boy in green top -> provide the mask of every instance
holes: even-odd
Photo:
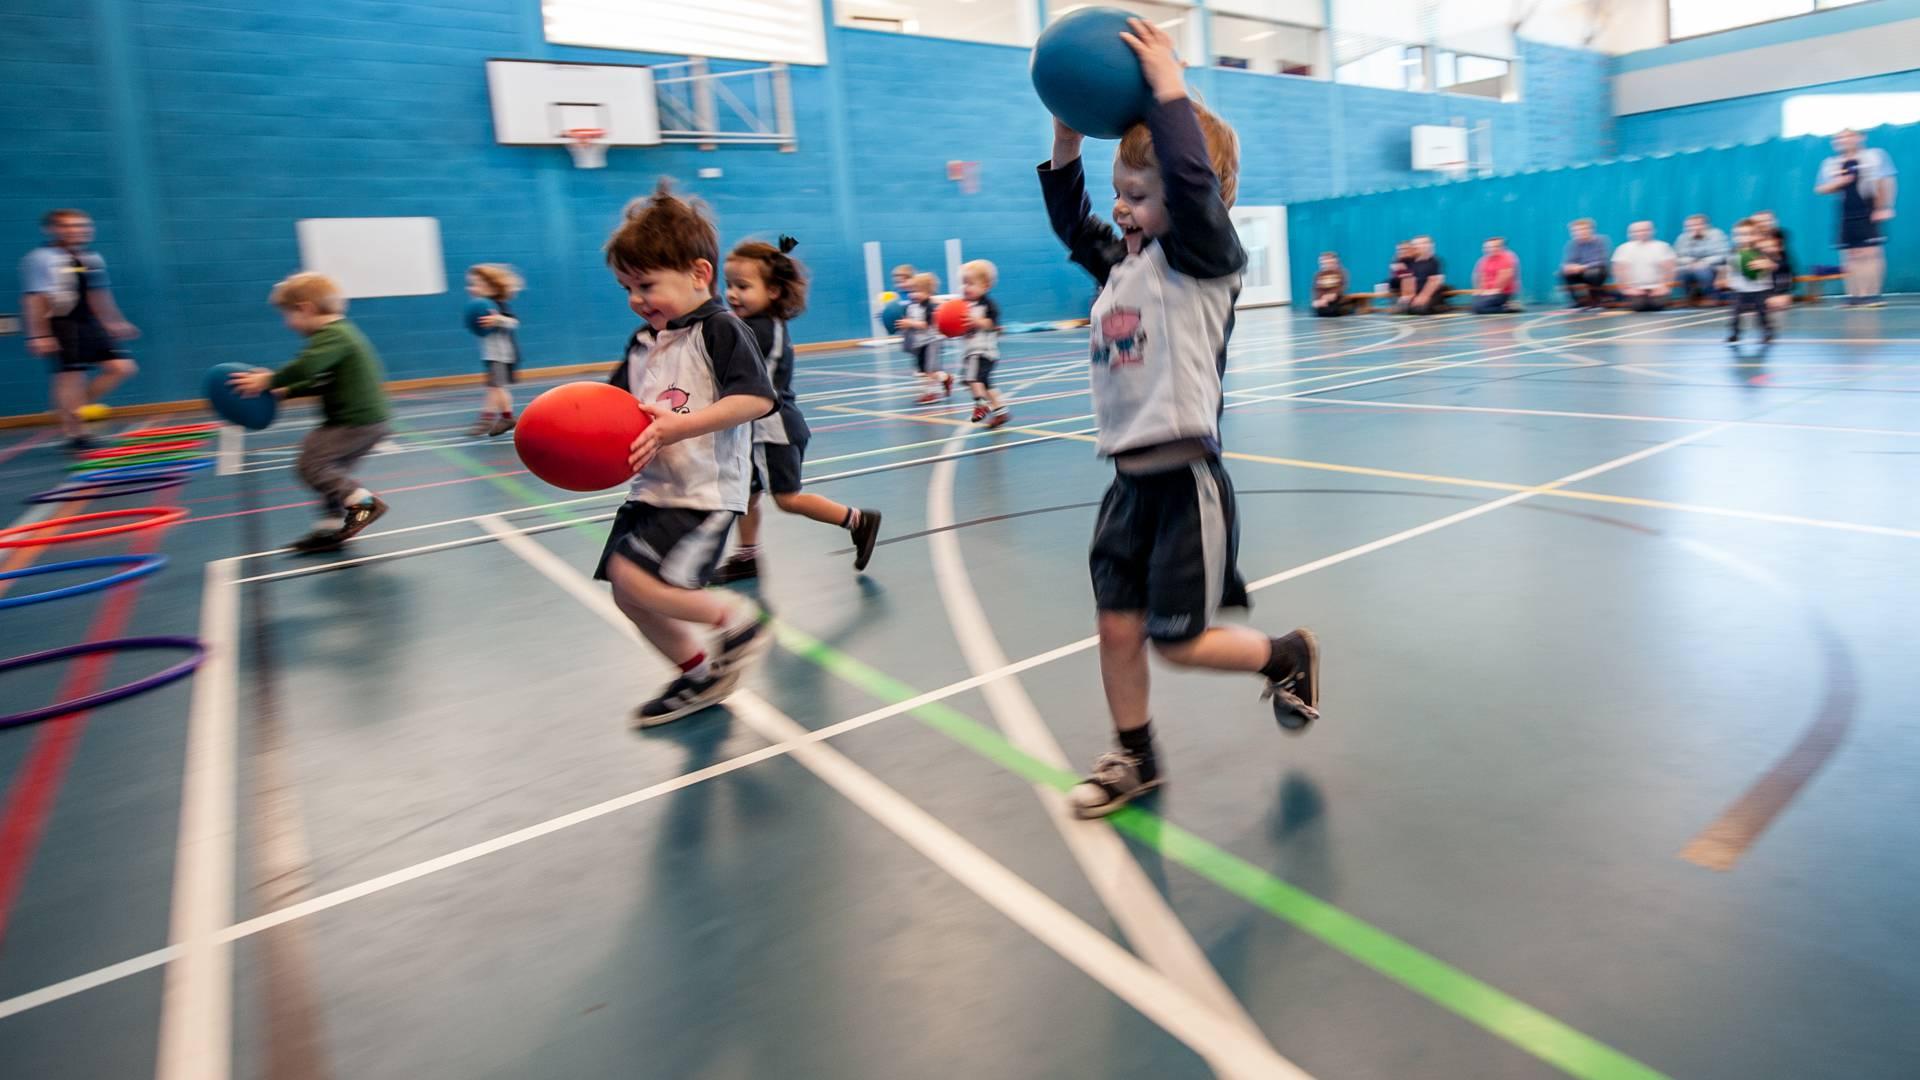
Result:
[[[1734,227],[1734,251],[1728,261],[1727,280],[1732,300],[1732,320],[1727,341],[1734,344],[1740,340],[1742,315],[1750,310],[1756,315],[1763,334],[1763,343],[1769,343],[1775,338],[1766,302],[1773,289],[1773,274],[1777,264],[1760,249],[1758,231],[1752,221],[1744,219]]]
[[[305,437],[296,467],[301,479],[324,498],[328,515],[291,547],[302,554],[336,550],[386,512],[388,506],[359,483],[349,470],[390,433],[388,404],[383,387],[384,374],[378,355],[359,329],[345,319],[346,301],[337,283],[320,273],[299,273],[277,284],[270,297],[290,329],[309,338],[299,356],[276,372],[263,368],[232,376],[231,385],[245,397],[269,391],[280,397],[314,394],[320,396],[324,422]]]

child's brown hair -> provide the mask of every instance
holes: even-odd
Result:
[[[286,310],[305,304],[311,306],[318,314],[345,314],[347,302],[339,285],[331,278],[318,272],[300,272],[292,275],[276,284],[270,294],[269,300],[275,307]]]
[[[758,266],[760,275],[772,296],[770,311],[776,318],[785,321],[798,317],[806,308],[808,281],[805,269],[789,255],[798,242],[793,237],[782,235],[777,246],[760,241],[750,241],[739,244],[728,256],[728,261],[750,262]]]
[[[1236,200],[1239,160],[1239,144],[1237,135],[1232,127],[1197,101],[1192,101],[1191,105],[1205,138],[1209,160],[1218,180],[1221,199],[1228,208],[1232,207]],[[1148,127],[1142,122],[1128,129],[1122,138],[1116,158],[1119,163],[1133,169],[1144,170],[1158,170],[1158,164]]]
[[[468,274],[479,279],[486,288],[490,297],[496,300],[510,300],[524,288],[524,281],[513,268],[504,264],[477,264],[468,268]]]
[[[927,293],[931,296],[939,290],[939,280],[936,274],[928,272],[922,272],[915,275],[910,287],[915,291],[922,291]]]
[[[703,260],[717,276],[719,264],[717,232],[697,200],[683,200],[672,193],[670,180],[662,179],[651,196],[633,201],[625,209],[623,220],[606,242],[604,250],[607,263],[613,269],[635,275],[656,270],[691,271]]]

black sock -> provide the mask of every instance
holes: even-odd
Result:
[[[1116,732],[1118,742],[1121,748],[1136,758],[1139,763],[1139,772],[1142,780],[1152,780],[1157,774],[1157,765],[1150,722],[1135,730],[1121,730]]]
[[[1260,670],[1260,674],[1270,682],[1279,682],[1295,674],[1297,670],[1293,659],[1283,647],[1283,638],[1272,638],[1270,642],[1270,655],[1268,661]]]
[[[857,527],[860,521],[860,513],[857,508],[849,507],[840,526],[844,529],[851,530]]]

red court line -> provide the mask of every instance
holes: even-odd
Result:
[[[8,790],[4,808],[0,810],[0,943],[4,943],[8,920],[54,806],[66,772],[84,729],[89,713],[75,713],[39,724],[20,770]],[[90,625],[85,641],[94,642],[123,635],[145,579],[140,579],[110,591]],[[58,701],[85,695],[99,690],[112,658],[108,653],[77,659],[60,686]],[[137,554],[149,554],[158,547],[167,526],[140,532],[131,550]]]
[[[526,474],[528,470],[518,469],[481,475],[456,478],[415,485],[381,489],[380,494],[391,494],[429,489],[471,482]],[[238,511],[191,517],[176,524],[185,524],[247,516],[268,512],[319,505],[316,499]]]

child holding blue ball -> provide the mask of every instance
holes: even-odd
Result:
[[[482,360],[487,389],[483,409],[468,435],[498,436],[511,430],[515,425],[510,387],[520,358],[516,332],[519,324],[507,304],[523,287],[523,281],[512,268],[501,264],[479,264],[468,268],[465,288],[471,298],[466,315],[467,327],[480,339]]]
[[[1135,17],[1118,36],[1135,53],[1151,97],[1142,120],[1124,130],[1113,167],[1113,225],[1093,215],[1081,162],[1082,135],[1057,118],[1051,160],[1039,166],[1039,178],[1053,230],[1099,285],[1090,320],[1091,390],[1100,453],[1116,470],[1100,509],[1090,553],[1103,681],[1117,744],[1068,795],[1075,814],[1086,819],[1110,814],[1164,782],[1150,725],[1148,646],[1178,667],[1257,674],[1283,731],[1303,731],[1318,715],[1318,645],[1307,629],[1274,638],[1249,627],[1214,623],[1218,608],[1248,606],[1247,590],[1235,566],[1237,526],[1233,488],[1221,462],[1222,372],[1246,259],[1229,213],[1237,189],[1238,140],[1230,125],[1190,99],[1170,35]]]

